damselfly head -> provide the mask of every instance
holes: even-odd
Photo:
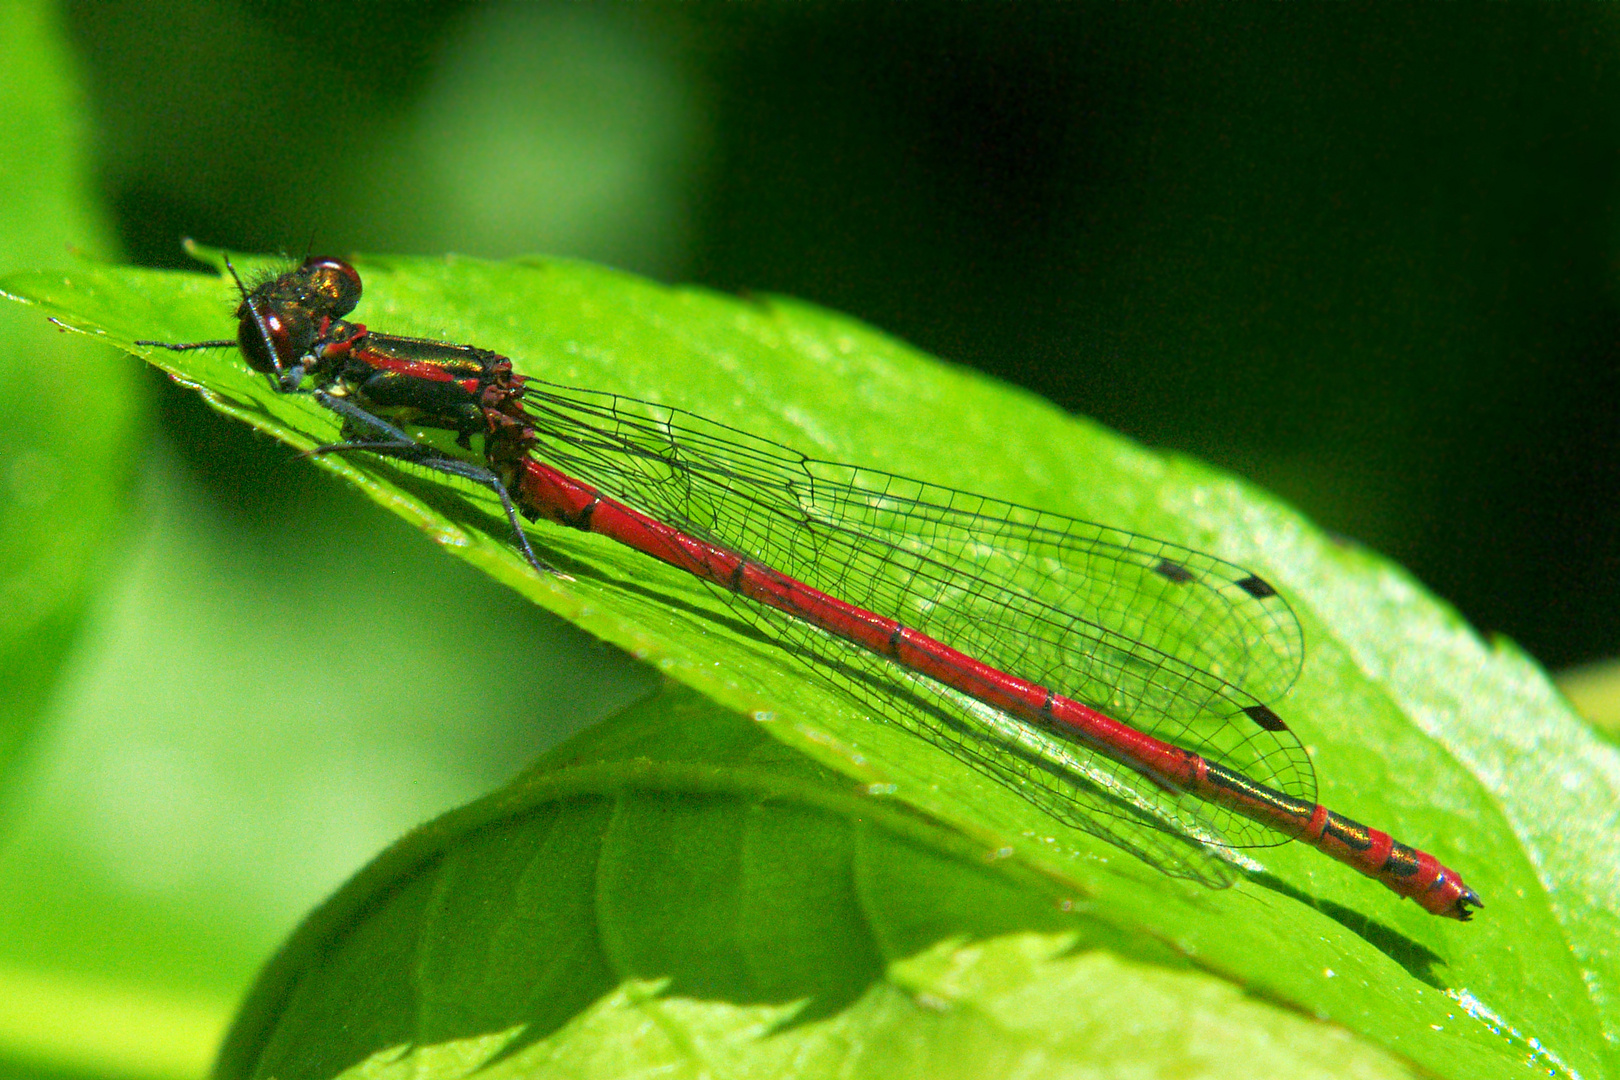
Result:
[[[352,311],[362,296],[361,279],[352,265],[343,260],[329,257],[311,257],[292,270],[255,282],[251,288],[239,284],[244,303],[238,310],[238,318],[246,314],[246,303],[250,298],[256,300],[261,311],[291,306],[303,308],[315,322],[323,318],[339,319]]]
[[[361,296],[362,288],[358,272],[344,260],[327,257],[307,258],[299,267],[259,283],[249,290],[237,279],[242,298],[236,313],[239,322],[238,343],[251,368],[262,373],[281,375],[298,367],[328,327],[353,310]]]
[[[295,366],[313,348],[317,335],[316,322],[305,308],[296,304],[267,305],[256,293],[244,299],[238,310],[238,345],[249,366],[259,373],[279,374]]]
[[[362,289],[360,277],[352,265],[343,260],[329,257],[313,257],[308,259],[290,276],[302,279],[309,295],[303,302],[317,312],[340,319],[352,311],[361,297]]]

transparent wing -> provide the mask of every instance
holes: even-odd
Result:
[[[1298,675],[1303,653],[1298,622],[1289,606],[1261,578],[1231,563],[1175,544],[869,469],[813,460],[788,448],[687,412],[610,394],[558,387],[530,378],[523,401],[536,423],[538,458],[673,527],[753,559],[828,594],[908,625],[988,665],[1038,683],[1288,794],[1314,801],[1315,777],[1298,739],[1262,705],[1284,694]],[[1287,839],[1218,807],[1170,792],[1066,733],[1023,722],[781,613],[717,589],[736,609],[783,646],[819,661],[815,669],[872,709],[1011,787],[1045,811],[1161,863],[1176,855],[1141,850],[1167,841],[1145,838],[1136,825],[1151,819],[1204,842],[1258,847]]]

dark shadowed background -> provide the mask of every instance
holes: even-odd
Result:
[[[1396,557],[1485,631],[1507,633],[1552,667],[1613,653],[1620,641],[1614,192],[1620,134],[1616,18],[1604,8],[1191,7],[950,3],[585,6],[568,4],[241,2],[75,4],[73,26],[99,116],[99,165],[129,255],[148,264],[179,264],[179,236],[255,250],[578,254],[669,280],[795,294],[853,313],[943,356],[1007,378],[1146,441],[1220,462],[1294,500],[1324,525]],[[172,424],[203,423],[196,406],[169,390]],[[231,498],[260,503],[230,465]],[[246,434],[215,431],[248,455]]]

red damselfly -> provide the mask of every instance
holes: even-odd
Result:
[[[823,462],[689,412],[608,393],[559,386],[513,372],[510,359],[479,347],[377,333],[346,319],[362,295],[359,273],[342,259],[316,258],[241,293],[236,340],[136,343],[177,350],[233,346],[282,393],[308,393],[341,418],[343,440],[313,453],[368,452],[472,481],[499,496],[518,548],[538,573],[552,572],[534,553],[520,516],[599,534],[698,577],[769,638],[813,661],[817,671],[873,710],[1008,786],[1051,815],[1133,852],[1169,873],[1224,884],[1190,853],[1302,840],[1439,915],[1467,920],[1481,899],[1437,859],[1316,804],[1314,771],[1301,743],[1270,705],[1293,685],[1304,655],[1297,618],[1268,581],[1232,563],[1175,544],[861,467]],[[413,437],[407,429],[451,432],[455,447]]]

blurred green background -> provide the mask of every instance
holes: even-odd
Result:
[[[182,265],[181,236],[245,250],[576,254],[668,280],[794,294],[855,314],[948,359],[982,368],[1145,440],[1223,464],[1290,498],[1326,527],[1399,559],[1486,632],[1506,633],[1554,668],[1620,652],[1620,433],[1614,201],[1620,164],[1620,20],[1609,7],[1119,6],[1101,4],[326,2],[312,0],[18,3],[0,49],[42,67],[18,83],[57,104],[7,127],[12,174],[39,164],[18,133],[44,130],[67,144],[67,163],[23,192],[66,206],[39,235],[10,224],[8,268],[64,263],[67,245],[152,265]],[[0,869],[0,1063],[17,1075],[194,1075],[255,967],[309,906],[406,827],[490,788],[547,745],[648,690],[651,674],[504,594],[403,527],[127,359],[101,356],[94,385],[136,384],[107,429],[149,427],[117,474],[61,483],[55,511],[31,504],[43,474],[9,459],[11,515],[78,512],[91,495],[113,506],[77,544],[100,557],[44,620],[26,708],[44,713],[11,791]],[[488,657],[465,655],[467,637],[512,641],[527,677],[484,680]]]

